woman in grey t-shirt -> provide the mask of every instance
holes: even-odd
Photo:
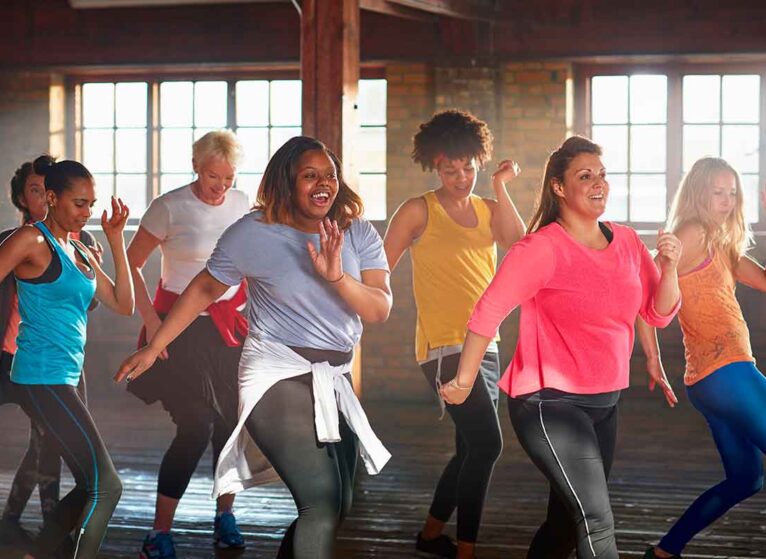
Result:
[[[361,321],[378,322],[386,321],[392,305],[388,268],[380,237],[370,223],[361,218],[362,200],[343,182],[339,160],[323,143],[308,137],[294,137],[281,147],[268,163],[259,191],[257,209],[234,223],[219,240],[206,268],[190,283],[148,346],[124,361],[115,379],[135,378],[151,366],[164,347],[183,331],[200,310],[231,286],[248,279],[249,330],[240,365],[240,422],[219,458],[216,474],[216,494],[237,491],[268,479],[268,475],[237,466],[240,448],[237,439],[248,434],[291,491],[300,514],[284,537],[279,557],[329,559],[334,556],[335,531],[349,509],[359,449],[369,472],[376,474],[390,456],[374,436],[350,387],[349,371],[354,347],[361,335]]]

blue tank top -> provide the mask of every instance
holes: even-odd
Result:
[[[43,234],[54,252],[53,257],[60,260],[61,270],[57,279],[47,283],[38,283],[17,278],[17,289],[21,321],[17,341],[18,348],[12,364],[11,379],[18,384],[70,385],[74,386],[78,384],[83,366],[87,323],[87,310],[96,290],[95,274],[90,278],[73,262],[43,223],[34,224]],[[87,263],[88,259],[76,244],[72,243],[75,249]]]

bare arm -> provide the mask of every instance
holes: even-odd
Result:
[[[151,366],[162,351],[195,320],[202,311],[226,292],[229,286],[216,280],[207,270],[202,270],[187,287],[176,302],[149,344],[142,349],[132,355],[123,362],[115,376],[115,380],[119,382],[126,377],[130,380],[139,376]]]
[[[428,215],[426,203],[422,197],[409,199],[399,207],[392,217],[384,237],[384,247],[389,267],[392,273],[404,253],[423,232],[427,224]]]
[[[658,253],[656,259],[661,274],[654,297],[654,307],[658,314],[665,316],[672,312],[680,297],[680,290],[678,282],[678,265],[682,249],[681,241],[673,234],[660,231],[657,246]]]
[[[96,292],[96,298],[106,306],[119,314],[129,316],[133,314],[134,308],[134,288],[128,265],[123,234],[125,224],[129,215],[128,207],[122,204],[121,200],[112,197],[112,215],[108,220],[106,210],[102,213],[101,224],[112,252],[115,268],[115,281],[113,282],[100,266],[97,257],[88,250],[85,246],[81,245],[95,271],[97,283]]]
[[[449,404],[462,404],[469,395],[476,380],[481,363],[487,348],[492,338],[483,336],[472,331],[468,330],[460,357],[457,374],[453,380],[441,389],[442,396]]]
[[[0,281],[4,280],[6,277],[19,267],[31,268],[29,277],[33,277],[42,273],[42,269],[38,271],[33,269],[37,263],[33,260],[41,253],[41,248],[45,246],[45,241],[43,236],[34,227],[21,227],[4,240],[0,246]]]
[[[508,192],[507,187],[520,173],[520,169],[515,161],[505,160],[498,165],[498,169],[492,176],[492,186],[496,196],[496,202],[491,200],[485,200],[489,205],[492,211],[491,227],[494,240],[503,248],[507,250],[513,244],[523,237],[526,231],[526,226]]]
[[[740,258],[737,266],[735,270],[735,274],[736,280],[751,288],[766,292],[766,271],[758,262],[748,255],[745,255]]]
[[[646,367],[650,378],[649,383],[649,388],[651,392],[658,383],[663,392],[670,407],[673,407],[679,402],[668,380],[662,363],[659,345],[657,337],[656,328],[648,324],[638,316],[636,324],[636,330],[638,339],[646,358]]]

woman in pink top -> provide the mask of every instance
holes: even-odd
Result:
[[[500,382],[500,388],[508,394],[511,422],[523,447],[551,485],[547,517],[531,544],[527,558],[564,559],[576,548],[578,558],[618,558],[607,485],[616,437],[616,405],[621,390],[629,384],[629,362],[634,336],[634,324],[638,315],[654,326],[665,327],[679,309],[680,299],[676,270],[681,244],[673,235],[661,233],[658,241],[659,269],[634,231],[628,227],[598,221],[605,209],[609,188],[599,146],[584,138],[571,137],[551,155],[547,163],[539,205],[529,227],[529,234],[510,249],[489,287],[478,302],[471,317],[456,378],[441,389],[444,399],[452,404],[461,404],[471,391],[485,347],[495,335],[501,322],[516,306],[521,306],[519,339],[513,360]],[[672,406],[676,399],[665,378],[656,378]]]

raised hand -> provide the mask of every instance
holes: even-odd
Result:
[[[675,235],[666,232],[660,228],[656,247],[658,255],[658,263],[663,273],[671,271],[677,268],[680,258],[682,250],[682,246],[680,241]]]
[[[504,189],[507,183],[515,179],[521,173],[521,169],[516,161],[508,159],[499,162],[497,169],[492,176],[492,185],[496,192],[499,187]]]
[[[129,208],[123,203],[121,199],[111,196],[111,203],[112,215],[107,218],[107,209],[104,210],[101,217],[101,222],[102,228],[107,238],[110,242],[117,237],[121,237],[126,223],[129,216]]]
[[[307,243],[307,248],[316,272],[323,278],[328,281],[333,283],[339,281],[343,276],[342,260],[341,257],[344,238],[344,234],[339,228],[337,221],[331,221],[326,217],[319,225],[320,235],[320,250],[318,253],[312,241]]]

